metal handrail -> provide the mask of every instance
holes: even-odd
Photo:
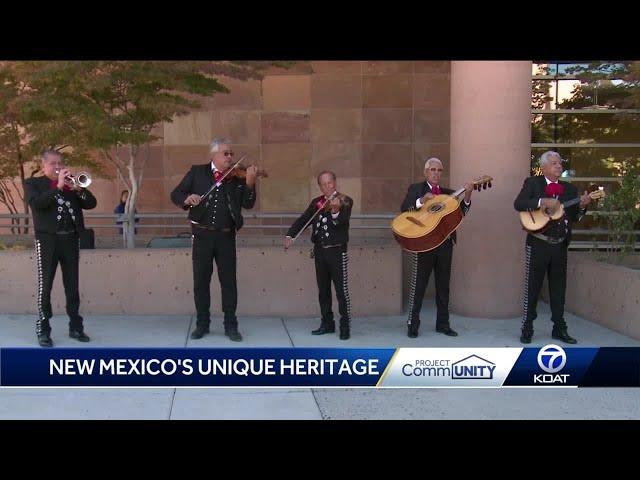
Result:
[[[184,230],[190,226],[185,214],[179,213],[136,213],[133,219],[157,219],[180,220],[180,222],[163,224],[156,223],[144,224],[136,223],[136,229],[142,229],[163,228],[173,230]],[[360,214],[351,214],[351,219],[367,222],[363,224],[352,224],[349,228],[360,230],[390,230],[390,221],[398,215],[394,213]],[[87,212],[84,219],[109,219],[114,223],[88,223],[88,227],[96,229],[107,228],[123,228],[123,224],[115,224],[115,220],[126,223],[129,219],[122,214],[104,213],[93,213]],[[290,213],[255,213],[243,212],[243,217],[247,220],[276,219],[293,219],[298,218],[300,214]],[[590,240],[575,240],[571,242],[570,249],[607,248],[610,242]],[[268,230],[287,229],[290,225],[276,224],[264,224],[247,222],[244,226],[248,229],[263,229]],[[573,232],[576,236],[581,235],[590,235],[601,236],[609,234],[609,230],[598,228],[592,229],[574,229]],[[33,237],[33,225],[30,221],[28,225],[20,224],[0,223],[0,229],[23,228],[29,228],[29,237]],[[31,218],[31,215],[23,214],[0,214],[0,219],[22,219]],[[625,234],[632,233],[640,236],[640,230],[624,231]],[[386,222],[376,224],[367,221],[382,221]],[[586,212],[591,215],[594,212]]]
[[[155,223],[147,224],[136,223],[136,229],[162,228],[175,229],[183,229],[190,225],[184,213],[136,213],[133,220],[144,219],[154,219],[183,220],[178,223],[159,224]],[[122,228],[128,221],[128,217],[123,214],[103,213],[87,213],[84,214],[85,220],[100,219],[110,219],[113,223],[100,223],[86,222],[88,228]],[[389,214],[351,214],[351,220],[386,220],[386,224],[378,224],[350,225],[354,229],[385,229],[390,228],[390,222],[397,214],[387,213]],[[244,220],[279,219],[293,219],[298,218],[300,214],[290,213],[253,213],[243,212]],[[245,223],[245,227],[250,228],[275,229],[286,229],[290,225],[260,224],[249,223]],[[32,215],[24,214],[0,214],[0,219],[29,219]],[[0,228],[31,228],[33,223],[26,225],[22,224],[0,223]],[[116,221],[123,224],[115,224]]]
[[[243,218],[253,218],[257,219],[268,218],[297,218],[301,215],[294,213],[253,213],[243,212]],[[134,218],[168,218],[187,219],[185,213],[135,213]],[[371,214],[359,214],[353,213],[351,216],[352,219],[394,219],[398,214],[391,213]],[[84,213],[84,218],[109,218],[118,220],[127,218],[124,214],[102,213],[88,213]],[[5,218],[31,218],[31,214],[0,214],[0,219]]]

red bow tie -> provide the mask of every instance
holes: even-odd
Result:
[[[564,189],[562,185],[556,182],[553,182],[548,184],[545,188],[545,194],[550,197],[554,198],[558,198],[564,193]]]
[[[222,172],[221,172],[217,170],[214,173],[214,179],[215,183],[218,183],[223,176]]]

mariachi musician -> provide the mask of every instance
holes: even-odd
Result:
[[[50,320],[53,314],[51,303],[51,291],[58,263],[61,267],[66,300],[66,310],[69,317],[69,337],[81,342],[89,342],[90,338],[84,330],[83,318],[79,312],[80,303],[79,284],[79,261],[80,237],[85,231],[83,211],[95,208],[97,204],[96,198],[87,188],[91,183],[91,178],[86,172],[74,176],[66,166],[62,154],[56,150],[45,150],[42,155],[42,165],[44,176],[28,178],[24,183],[25,197],[32,210],[35,233],[35,246],[38,278],[36,336],[41,347],[53,347]]]
[[[222,138],[213,140],[210,146],[210,162],[202,165],[194,165],[171,193],[171,199],[178,206],[189,211],[188,217],[192,225],[192,250],[194,297],[197,319],[195,328],[191,334],[191,339],[199,339],[210,332],[210,283],[213,270],[213,261],[216,261],[221,288],[222,310],[224,314],[224,333],[232,341],[242,341],[236,316],[237,300],[236,257],[236,233],[243,225],[242,208],[252,209],[256,200],[255,184],[260,172],[255,166],[251,166],[242,171],[238,170],[239,162],[233,162],[234,153],[231,147],[231,140]]]
[[[435,270],[437,316],[436,323],[436,331],[449,336],[455,336],[459,335],[450,327],[449,318],[449,287],[453,249],[456,239],[455,230],[444,242],[434,249],[418,253],[413,252],[413,265],[409,297],[408,337],[417,338],[420,324],[420,313],[424,296],[431,272]],[[443,171],[443,164],[438,158],[429,158],[425,163],[424,171],[425,181],[411,185],[401,206],[402,212],[421,208],[423,204],[435,196],[442,194],[450,194],[454,191],[440,186],[440,181]],[[469,211],[471,204],[471,196],[474,187],[473,183],[465,183],[465,196],[460,206],[463,216]]]
[[[348,288],[348,255],[347,250],[349,225],[353,202],[351,198],[337,192],[336,175],[331,171],[322,171],[316,179],[322,194],[312,200],[305,212],[296,220],[288,231],[284,241],[285,250],[289,248],[307,226],[312,223],[311,240],[314,244],[312,252],[315,264],[321,314],[321,323],[319,328],[310,332],[314,335],[321,335],[335,332],[335,324],[332,306],[331,281],[334,285],[340,313],[340,340],[350,339],[350,325],[351,319],[350,298]]]
[[[567,250],[571,239],[572,223],[581,219],[585,214],[592,198],[586,191],[580,197],[575,185],[559,180],[562,173],[562,159],[559,153],[551,150],[543,153],[539,159],[542,175],[525,178],[522,188],[514,202],[514,208],[520,212],[541,209],[552,215],[561,207],[562,203],[573,199],[579,204],[569,207],[558,220],[550,222],[544,232],[530,232],[526,238],[526,255],[523,312],[520,342],[526,344],[531,343],[534,331],[533,322],[537,317],[537,303],[545,275],[548,275],[552,327],[552,338],[560,340],[568,344],[576,344],[577,340],[569,335],[564,315],[567,267]]]

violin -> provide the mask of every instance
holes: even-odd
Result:
[[[298,232],[293,238],[286,241],[290,243],[285,243],[285,251],[294,242],[313,220],[321,211],[330,212],[331,210],[331,200],[337,197],[340,201],[340,209],[344,206],[351,206],[351,202],[346,195],[336,192],[326,199],[324,201],[321,199],[316,202],[316,210],[314,214]]]
[[[334,198],[336,198],[341,201],[340,202],[340,208],[347,206],[350,206],[350,202],[347,197],[346,195],[336,192],[336,195],[331,197],[325,203],[323,208],[325,212],[327,212],[331,211],[332,207],[330,199]]]
[[[235,177],[241,179],[246,179],[247,171],[248,166],[240,165],[240,164],[230,171],[228,175],[225,179],[229,179]],[[267,171],[259,168],[257,173],[257,177],[268,177]]]

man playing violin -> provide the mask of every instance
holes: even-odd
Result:
[[[203,165],[194,165],[171,193],[171,200],[178,206],[189,211],[188,217],[192,225],[192,256],[194,287],[194,299],[197,317],[196,327],[191,334],[191,339],[199,339],[210,332],[210,283],[215,259],[221,287],[222,310],[224,314],[224,333],[231,341],[241,341],[236,314],[237,302],[236,255],[236,233],[243,225],[241,208],[252,209],[256,200],[255,186],[258,170],[256,166],[249,166],[242,175],[234,175],[229,171],[235,163],[230,140],[225,138],[215,138],[210,145],[211,162]],[[201,196],[213,187],[209,196]]]
[[[578,341],[570,336],[564,317],[567,265],[567,251],[571,236],[571,222],[580,220],[585,213],[591,198],[586,191],[580,198],[580,203],[566,209],[563,217],[556,221],[550,221],[543,233],[528,233],[526,240],[526,259],[523,316],[520,341],[525,344],[531,343],[533,332],[533,322],[537,316],[536,306],[545,275],[548,271],[549,292],[553,326],[551,337],[573,345]],[[526,178],[522,188],[514,202],[514,208],[518,211],[534,210],[540,208],[551,216],[560,207],[561,203],[578,197],[578,189],[570,183],[559,181],[562,171],[562,160],[558,152],[548,151],[541,155],[539,162],[543,175]]]
[[[436,331],[449,336],[458,336],[457,332],[450,328],[449,317],[449,289],[453,247],[456,241],[455,230],[444,242],[433,250],[413,254],[411,281],[409,296],[408,337],[417,338],[420,324],[420,313],[424,296],[431,272],[435,270],[437,316],[436,321]],[[440,194],[452,194],[453,190],[440,186],[440,182],[443,171],[443,164],[438,158],[430,158],[425,162],[424,173],[426,181],[410,185],[401,207],[402,212],[418,209],[427,201]],[[471,205],[472,183],[465,183],[465,198],[460,204],[461,214],[466,215]]]
[[[284,241],[284,246],[287,250],[305,227],[311,222],[312,228],[311,241],[315,244],[313,248],[321,314],[321,323],[319,328],[310,332],[314,335],[319,335],[336,332],[332,304],[331,281],[334,285],[340,313],[340,340],[350,339],[350,324],[351,320],[350,299],[348,288],[348,260],[347,249],[349,224],[353,202],[351,198],[336,191],[336,174],[330,171],[322,171],[316,179],[323,195],[313,198],[305,212],[296,220],[288,231]]]

